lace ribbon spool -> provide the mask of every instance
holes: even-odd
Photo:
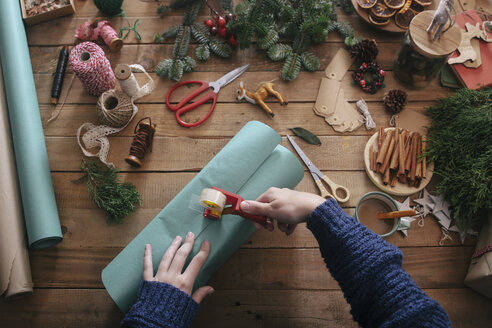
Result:
[[[115,69],[115,76],[119,83],[122,90],[127,94],[134,100],[138,99],[142,97],[151,93],[154,88],[154,81],[142,66],[138,64],[127,65],[125,64],[118,64]],[[148,82],[141,87],[140,86],[133,73],[134,72],[139,72],[144,73],[148,80]]]
[[[97,103],[97,112],[100,122],[109,126],[118,128],[127,125],[133,116],[133,106],[131,98],[128,95],[121,91],[115,90],[109,90],[100,96]]]
[[[70,53],[69,62],[76,76],[80,79],[85,90],[90,94],[95,96],[99,96],[106,91],[115,88],[116,80],[109,61],[106,57],[103,50],[99,46],[92,42],[83,42],[74,47]]]
[[[133,103],[129,97],[123,93],[115,90],[111,90],[107,93],[111,96],[118,92],[125,97],[123,101],[126,109],[126,104],[129,103],[132,109],[131,115],[123,126],[115,127],[104,125],[97,126],[91,123],[85,123],[78,128],[77,135],[77,140],[80,147],[85,156],[92,157],[98,157],[104,165],[114,166],[113,163],[107,163],[107,156],[109,152],[110,145],[107,136],[114,134],[123,130],[128,125],[138,112],[138,108]],[[100,98],[98,102],[105,103],[104,99],[111,99],[104,93]],[[86,149],[96,148],[99,147],[99,151],[96,153],[92,153]],[[87,130],[86,132],[82,134],[82,130]],[[108,119],[108,123],[113,122]]]

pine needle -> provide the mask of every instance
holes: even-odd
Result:
[[[95,161],[89,161],[83,160],[80,168],[84,174],[79,178],[71,182],[78,184],[86,182],[90,197],[98,206],[106,212],[108,224],[115,222],[120,224],[124,218],[136,210],[136,206],[141,206],[141,201],[140,196],[134,185],[130,183],[122,183],[118,175],[119,172],[117,168],[109,167],[100,164]]]

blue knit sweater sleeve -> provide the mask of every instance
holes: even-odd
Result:
[[[427,296],[401,267],[403,257],[401,251],[396,247],[388,243],[353,218],[347,215],[333,199],[329,199],[313,211],[307,220],[307,226],[318,240],[321,252],[327,266],[332,275],[338,282],[348,302],[351,306],[351,313],[356,321],[363,327],[450,327],[450,322],[446,313],[438,303]]]
[[[140,286],[139,295],[137,301],[128,312],[121,323],[121,327],[126,328],[181,328],[190,327],[192,322],[198,311],[199,305],[189,295],[170,284],[159,282],[142,281]]]

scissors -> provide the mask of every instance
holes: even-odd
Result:
[[[218,93],[222,87],[226,85],[238,77],[248,69],[249,65],[249,64],[237,68],[226,74],[214,82],[209,82],[197,80],[192,80],[180,82],[173,86],[168,92],[166,96],[166,104],[169,109],[176,112],[176,119],[179,124],[185,127],[194,127],[198,126],[207,120],[211,115],[216,105]],[[210,100],[213,101],[209,111],[202,119],[194,123],[187,123],[181,119],[181,115],[196,108]],[[193,84],[199,84],[200,86],[182,99],[177,105],[171,105],[170,102],[171,94],[178,88],[185,85],[190,85]],[[210,92],[206,93],[196,101],[191,102],[194,98],[208,90],[208,89],[213,88]]]
[[[324,198],[333,198],[340,202],[346,202],[350,197],[350,192],[346,187],[339,185],[335,183],[324,174],[315,166],[298,145],[288,134],[287,137],[289,141],[309,170],[314,180],[320,191],[320,195]],[[330,189],[331,193],[324,186],[323,182],[325,182]]]

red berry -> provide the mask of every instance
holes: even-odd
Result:
[[[220,27],[225,27],[226,23],[226,19],[224,17],[220,16],[219,16],[216,21],[217,22],[217,26]]]
[[[385,75],[385,71],[384,70],[380,70],[380,74],[383,78]]]
[[[205,19],[205,24],[207,27],[211,28],[215,25],[214,24],[213,20],[209,19],[207,19],[206,21]]]
[[[219,35],[223,37],[226,37],[227,33],[227,29],[224,27],[220,27],[218,30]]]
[[[361,87],[364,87],[366,85],[366,81],[364,80],[360,80],[359,84],[360,84]]]
[[[232,35],[230,36],[228,41],[230,45],[235,46],[237,46],[237,41],[236,41],[234,36]]]
[[[235,15],[231,13],[228,13],[225,17],[226,21],[228,22],[234,19],[235,17]]]
[[[210,28],[210,34],[212,35],[216,35],[218,31],[217,27],[213,26]]]
[[[361,67],[362,69],[366,69],[368,67],[366,63],[362,63]]]

